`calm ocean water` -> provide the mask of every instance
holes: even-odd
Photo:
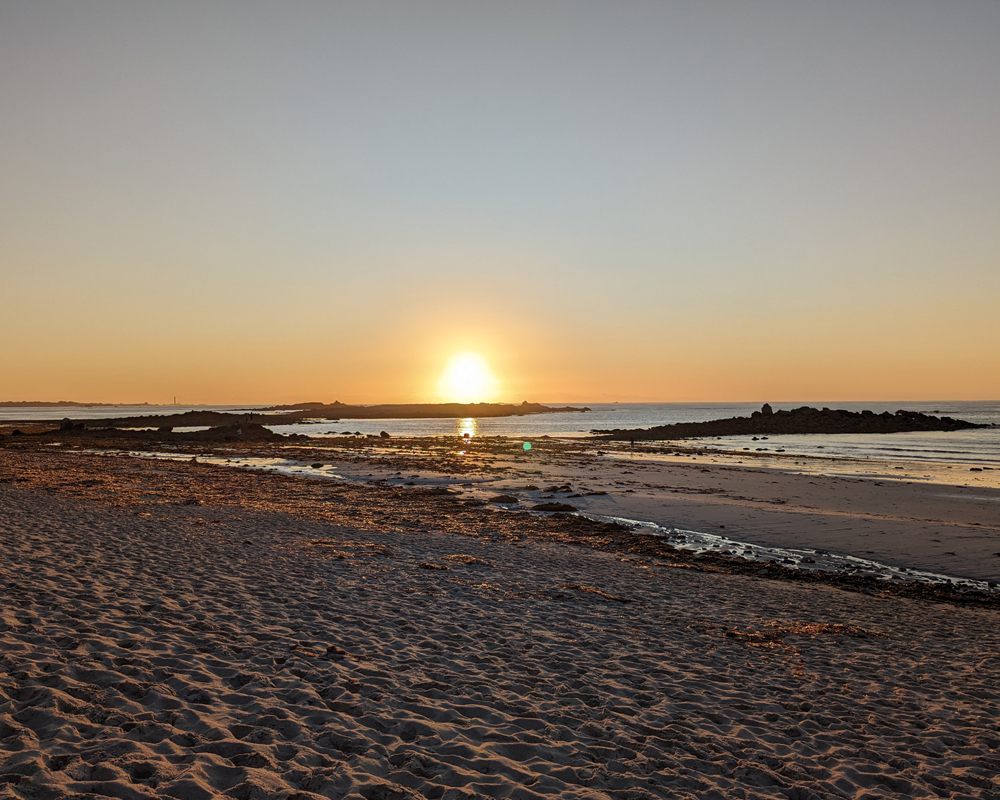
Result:
[[[544,436],[586,436],[592,429],[643,428],[679,422],[697,422],[750,414],[761,406],[755,403],[730,404],[714,403],[690,404],[668,403],[643,404],[587,404],[592,410],[585,413],[567,413],[473,420],[343,420],[337,423],[323,422],[295,425],[295,431],[315,436],[353,432],[376,434],[383,430],[394,436],[457,435],[467,432],[474,436],[505,436],[527,440]],[[894,460],[930,461],[1000,465],[1000,427],[982,430],[880,435],[803,435],[773,436],[765,441],[752,442],[751,437],[730,437],[702,442],[720,448],[741,450],[751,446],[807,455]],[[1000,402],[943,402],[837,403],[829,402],[810,405],[859,411],[868,409],[878,413],[904,409],[949,416],[978,423],[1000,425]],[[775,410],[797,408],[805,403],[771,403]]]
[[[714,447],[740,450],[747,448],[836,457],[993,464],[1000,465],[1000,401],[984,402],[826,402],[807,405],[860,411],[868,409],[878,413],[906,409],[999,426],[991,429],[966,431],[879,435],[786,435],[755,442],[749,437],[703,440]],[[585,436],[593,429],[642,428],[679,422],[696,422],[749,414],[761,407],[759,403],[657,403],[573,404],[590,406],[591,411],[501,418],[409,420],[351,420],[307,422],[296,426],[275,426],[280,433],[296,432],[312,436],[340,435],[346,432],[376,435],[383,430],[395,437],[444,435],[503,436],[528,440],[545,436]],[[42,408],[0,409],[0,419],[26,421],[67,416],[77,419],[140,415],[163,415],[192,410],[240,410],[248,406],[121,406],[62,409]],[[775,410],[796,408],[807,403],[770,403]]]

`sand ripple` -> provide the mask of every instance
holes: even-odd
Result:
[[[997,612],[863,595],[733,575],[697,573],[557,543],[495,541],[446,533],[394,534],[353,529],[277,514],[207,506],[162,505],[140,517],[134,510],[109,508],[5,485],[0,486],[0,797],[237,798],[466,798],[829,797],[1000,797],[997,727],[1000,638]]]

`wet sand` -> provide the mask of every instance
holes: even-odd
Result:
[[[218,448],[198,451],[219,463],[255,464],[284,472],[373,485],[446,487],[470,499],[485,501],[502,494],[516,498],[521,509],[556,500],[589,514],[655,523],[660,526],[722,535],[741,542],[780,548],[818,548],[903,568],[1000,583],[1000,486],[994,485],[999,473],[961,473],[962,484],[946,483],[952,473],[942,467],[925,479],[932,470],[925,464],[855,462],[845,459],[764,456],[758,458],[695,450],[673,455],[579,441],[542,441],[529,454],[521,450],[520,443],[497,439],[466,443],[430,438],[381,442],[363,439],[313,440],[299,444],[243,450]],[[172,457],[187,458],[194,453],[189,449]]]
[[[438,798],[481,797],[1000,797],[997,718],[1000,639],[997,611],[691,568],[658,558],[572,545],[568,536],[593,522],[498,512],[475,501],[481,478],[503,476],[498,460],[466,473],[445,471],[465,492],[448,495],[434,476],[383,478],[369,458],[372,486],[256,474],[211,466],[54,452],[55,448],[0,452],[0,587],[0,797],[92,796]],[[364,464],[344,452],[340,469]]]

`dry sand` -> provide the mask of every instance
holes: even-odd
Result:
[[[547,534],[577,523],[497,513],[445,497],[407,504],[405,489],[351,487],[193,465],[43,453],[0,453],[0,669],[0,797],[38,798],[72,796],[235,798],[694,797],[999,797],[1000,612],[667,566],[668,562],[573,546]]]

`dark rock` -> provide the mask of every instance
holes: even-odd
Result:
[[[739,435],[785,434],[886,433],[929,431],[955,431],[990,426],[944,417],[938,417],[900,409],[894,414],[825,409],[802,407],[789,411],[781,410],[767,414],[757,410],[749,417],[739,417],[696,423],[680,423],[644,429],[619,429],[600,431],[597,435],[618,441],[645,440],[669,440]]]
[[[158,433],[172,433],[174,427],[167,425],[163,426],[160,426],[157,430]]]
[[[14,429],[11,434],[13,436],[20,436],[24,435],[22,431],[18,429]]]
[[[389,433],[383,430],[379,433],[380,438],[387,438],[385,439],[391,438]]]
[[[72,420],[68,418],[63,418],[60,423],[59,431],[65,431],[72,430],[74,426]]]
[[[761,409],[761,414],[765,416],[769,416],[773,415],[773,411],[771,406],[766,402]]]
[[[520,502],[514,495],[502,494],[488,499],[488,502],[498,504],[515,504]]]
[[[533,510],[537,511],[557,513],[575,513],[579,510],[568,504],[557,502],[552,502],[548,503],[542,503],[534,506]]]
[[[196,441],[275,441],[287,438],[269,430],[262,425],[255,423],[248,423],[240,426],[234,425],[219,426],[202,431],[174,434],[176,436]],[[295,438],[300,435],[292,434],[289,438]]]

